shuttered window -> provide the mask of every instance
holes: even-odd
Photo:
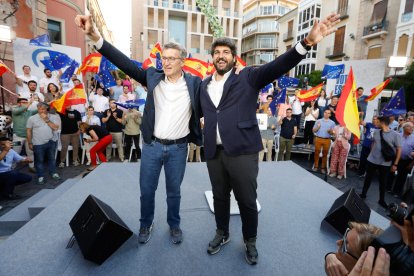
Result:
[[[406,56],[407,49],[408,43],[408,35],[403,34],[399,39],[397,54],[399,56]]]
[[[376,47],[368,49],[368,54],[367,59],[377,59],[381,58],[381,47]]]
[[[338,28],[336,32],[335,33],[334,49],[333,54],[335,55],[342,54],[343,52],[344,44],[345,30],[345,26],[341,26],[343,27]]]
[[[381,23],[385,18],[387,10],[388,0],[384,0],[379,2],[374,5],[373,11],[371,19],[371,23],[374,24]]]

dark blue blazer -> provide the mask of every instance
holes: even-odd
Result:
[[[224,85],[223,94],[220,102],[216,109],[208,93],[207,87],[213,77],[211,76],[202,82],[200,94],[201,107],[204,118],[204,151],[206,159],[211,159],[215,156],[216,146],[216,129],[218,124],[220,135],[225,153],[232,156],[257,153],[263,149],[260,133],[256,116],[256,106],[259,90],[287,72],[299,63],[305,56],[298,53],[294,46],[293,48],[277,58],[273,61],[259,67],[246,67],[237,75],[234,68]]]
[[[105,40],[99,52],[125,73],[143,85],[147,87],[147,97],[142,120],[141,129],[143,140],[147,144],[151,143],[154,130],[155,120],[154,88],[166,77],[162,70],[158,70],[152,67],[145,70],[139,67],[125,55]],[[188,141],[201,146],[202,140],[200,125],[200,107],[199,100],[201,79],[183,72],[188,89],[191,102],[192,113],[189,124],[190,133],[188,137]]]

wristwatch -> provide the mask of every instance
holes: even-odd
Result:
[[[300,43],[307,51],[311,50],[312,45],[308,44],[306,38],[304,38],[304,39],[300,41]]]

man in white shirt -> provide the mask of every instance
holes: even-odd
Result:
[[[36,76],[32,75],[31,74],[31,70],[30,66],[26,65],[23,65],[23,75],[15,76],[17,85],[17,91],[20,96],[25,97],[21,94],[24,92],[29,92],[28,82],[31,80],[35,81],[36,83],[38,82],[38,78]]]
[[[110,88],[110,97],[115,100],[118,101],[120,95],[122,95],[123,91],[122,79],[116,79],[116,85]]]
[[[42,93],[38,92],[36,92],[37,88],[37,82],[33,80],[29,80],[27,83],[28,89],[28,91],[23,91],[20,95],[21,98],[25,98],[29,101],[32,102],[28,109],[29,110],[37,110],[37,104],[44,101],[44,96]]]
[[[45,68],[44,71],[45,76],[44,77],[40,79],[39,83],[40,87],[40,92],[43,93],[48,93],[47,88],[50,82],[54,84],[58,87],[60,87],[59,76],[61,75],[60,73],[55,76],[52,73],[50,69]]]

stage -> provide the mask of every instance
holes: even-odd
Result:
[[[137,237],[139,225],[139,163],[105,163],[82,179],[29,222],[6,240],[0,244],[0,275],[291,275],[324,275],[324,257],[327,252],[336,250],[335,241],[340,237],[333,232],[320,228],[320,224],[333,202],[343,193],[323,181],[292,162],[261,162],[258,180],[258,199],[262,209],[259,215],[258,242],[259,261],[256,266],[249,266],[244,259],[244,245],[242,240],[240,216],[231,216],[230,229],[231,240],[217,255],[209,256],[206,251],[208,243],[213,237],[215,232],[214,216],[210,211],[203,192],[211,189],[205,163],[188,163],[182,187],[181,212],[181,226],[185,240],[179,245],[172,244],[169,239],[169,228],[166,222],[166,212],[165,179],[162,171],[156,198],[154,228],[151,240],[145,245],[138,244]],[[76,244],[70,249],[65,248],[72,233],[68,223],[90,193],[112,207],[135,234],[125,244],[100,266],[85,260]],[[390,224],[387,220],[372,210],[370,222],[385,229]]]

